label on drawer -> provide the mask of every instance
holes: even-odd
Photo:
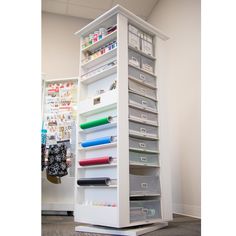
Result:
[[[145,157],[140,157],[141,161],[143,162],[147,162],[147,158]]]
[[[141,183],[141,188],[146,188],[144,189],[148,188],[148,183]]]
[[[145,148],[146,146],[146,144],[144,143],[139,143],[139,145],[141,148]]]

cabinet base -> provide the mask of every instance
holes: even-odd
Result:
[[[86,225],[88,226],[76,226],[74,231],[91,233],[104,234],[114,235],[131,236],[135,236],[142,235],[146,233],[154,231],[165,227],[169,225],[168,224],[167,222],[162,222],[162,223],[147,225],[149,226],[139,226],[130,228],[126,228],[122,229],[113,228],[98,226]]]

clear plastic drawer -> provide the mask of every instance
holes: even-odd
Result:
[[[143,52],[148,55],[153,56],[153,44],[144,39],[141,39],[141,47]]]
[[[158,166],[159,164],[159,159],[158,154],[144,153],[132,151],[129,152],[129,156],[130,164],[136,165],[134,164],[141,165],[145,165]]]
[[[140,84],[141,83],[138,83],[134,81],[129,79],[129,90],[133,91],[141,95],[143,95],[156,100],[157,96],[156,95],[156,91],[157,93],[156,89],[153,89]]]
[[[131,121],[129,121],[129,132],[130,134],[143,136],[145,137],[158,138],[158,127],[154,126],[146,125],[147,124],[138,123]]]
[[[154,64],[155,64],[153,60],[145,57],[143,55],[141,58],[141,68],[146,71],[150,73],[154,73]]]
[[[129,77],[137,80],[143,83],[153,87],[156,87],[156,79],[155,77],[144,72],[141,72],[141,71],[130,66],[129,65],[128,71]]]
[[[155,112],[157,112],[157,102],[153,100],[130,92],[129,95],[129,104],[132,105],[136,106],[143,109]]]
[[[143,110],[137,109],[130,107],[129,110],[129,118],[138,120],[138,121],[146,123],[145,122],[155,125],[158,125],[158,115],[153,113],[148,112]]]
[[[146,215],[145,210],[144,212],[142,207],[130,207],[130,222],[143,221],[145,221],[147,216]]]
[[[141,55],[129,49],[128,52],[128,56],[129,64],[130,64],[136,67],[140,67],[141,65]]]
[[[142,200],[138,201],[131,201],[130,204],[130,222],[140,221],[147,220],[157,219],[161,218],[161,213],[160,200]]]
[[[133,150],[136,150],[146,152],[153,152],[158,153],[158,141],[154,140],[146,140],[130,137],[129,140],[129,148]]]
[[[137,49],[138,50],[140,50],[140,39],[136,34],[129,32],[129,45]]]
[[[148,176],[142,175],[134,175],[130,174],[130,195],[133,196],[141,196],[156,195],[160,194],[160,187],[159,176],[157,175]]]

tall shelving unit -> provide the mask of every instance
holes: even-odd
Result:
[[[46,173],[46,169],[43,170],[41,174],[42,199],[41,211],[59,211],[72,212],[74,209],[74,195],[75,167],[76,147],[75,149],[76,143],[76,139],[74,136],[76,135],[77,117],[77,91],[78,77],[61,78],[49,79],[44,73],[44,77],[42,79],[42,119],[45,125],[47,115],[60,114],[57,112],[47,111],[47,106],[46,101],[48,85],[51,84],[69,83],[73,82],[75,84],[75,88],[71,89],[73,100],[72,98],[71,110],[72,118],[73,122],[71,122],[73,129],[70,136],[71,144],[71,167],[68,168],[68,175],[64,176],[60,184],[53,184],[48,181]]]
[[[109,123],[91,128],[78,130],[78,149],[76,162],[75,201],[74,217],[76,222],[94,225],[121,228],[157,223],[166,227],[166,222],[172,219],[170,182],[168,158],[162,153],[161,130],[160,122],[162,116],[160,107],[159,80],[160,65],[163,42],[168,39],[163,33],[121,6],[118,5],[96,19],[75,34],[80,37],[80,72],[78,85],[79,89],[78,122],[78,127],[83,123],[106,117],[112,117]],[[154,53],[148,54],[139,48],[132,45],[129,32],[133,30],[132,26],[150,37]],[[106,28],[116,25],[115,30],[98,41],[87,46],[82,45],[86,37],[100,28]],[[92,185],[82,186],[78,184],[76,180],[107,176],[111,182],[106,185]],[[80,166],[79,161],[103,156],[110,156],[112,161],[108,164],[98,165]],[[83,147],[83,141],[90,140],[103,137],[110,137],[109,143],[87,147]],[[115,43],[115,47],[94,58],[88,56],[111,42]],[[89,230],[79,225],[76,230],[80,231]],[[116,80],[116,88],[111,90],[109,88]],[[113,65],[104,69],[103,66],[110,63]]]

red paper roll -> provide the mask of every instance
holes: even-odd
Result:
[[[101,164],[109,164],[111,161],[112,157],[106,156],[104,157],[91,158],[82,160],[79,161],[80,166],[98,165]]]

